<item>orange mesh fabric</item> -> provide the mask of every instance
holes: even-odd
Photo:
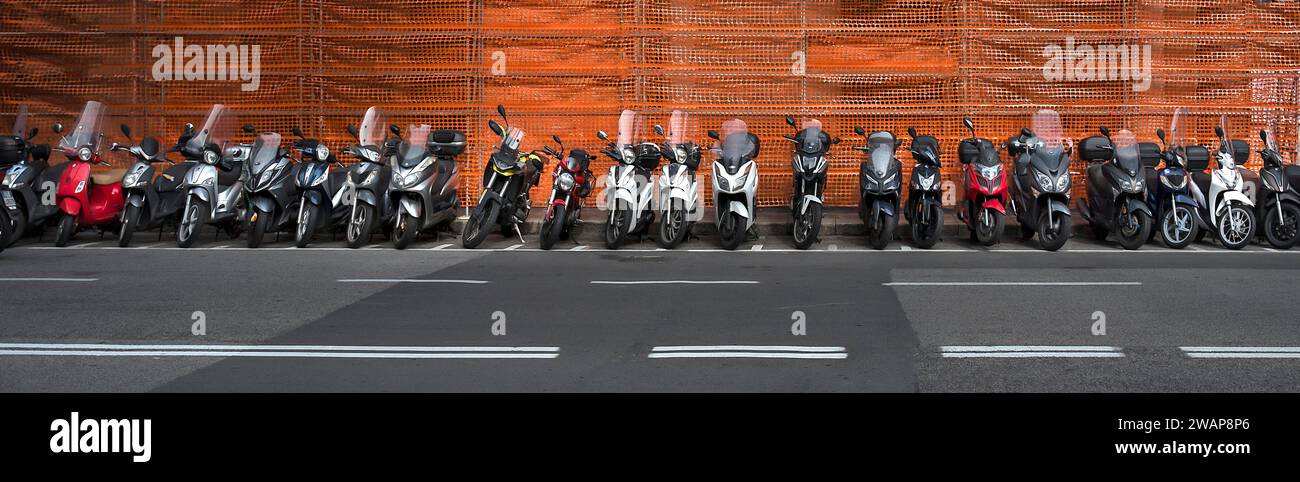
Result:
[[[45,143],[53,140],[49,124],[70,121],[85,100],[101,100],[110,106],[109,137],[118,140],[116,125],[127,122],[135,132],[173,141],[184,122],[197,122],[210,104],[220,102],[235,109],[241,122],[284,133],[296,125],[338,147],[350,142],[343,127],[357,123],[368,105],[384,106],[395,124],[423,123],[466,131],[471,145],[462,158],[462,199],[475,200],[482,168],[495,140],[485,125],[498,102],[510,109],[513,124],[526,130],[525,148],[540,148],[555,133],[569,146],[598,150],[597,130],[616,132],[619,111],[632,108],[644,116],[642,139],[656,139],[650,127],[666,123],[671,110],[690,111],[695,142],[706,143],[704,131],[741,117],[762,140],[760,206],[785,205],[790,193],[789,145],[779,137],[792,132],[782,117],[819,118],[828,132],[847,141],[832,148],[827,202],[833,205],[856,205],[858,152],[852,126],[904,134],[909,126],[940,139],[946,181],[957,180],[956,143],[966,135],[960,118],[971,115],[981,136],[1001,141],[1026,125],[1035,109],[1052,108],[1061,112],[1067,136],[1077,140],[1095,133],[1099,126],[1132,129],[1141,141],[1151,141],[1177,105],[1191,108],[1189,140],[1214,145],[1213,130],[1220,114],[1230,115],[1234,135],[1260,148],[1259,129],[1273,129],[1287,158],[1295,156],[1300,97],[1300,3],[1277,1],[1162,0],[1024,1],[1002,0],[583,0],[567,2],[524,0],[379,0],[361,3],[347,0],[0,0],[0,130],[6,130],[19,104],[27,104]],[[260,45],[260,88],[242,92],[237,81],[154,81],[152,49],[179,36],[189,44]],[[1043,74],[1046,48],[1074,44],[1151,47],[1151,85],[1137,91],[1130,80],[1048,81]],[[542,200],[551,180],[546,175],[534,198]],[[592,169],[603,173],[610,161],[599,158]]]

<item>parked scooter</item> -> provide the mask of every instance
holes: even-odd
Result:
[[[210,110],[201,129],[183,142],[179,152],[192,165],[178,189],[186,193],[185,202],[176,236],[178,247],[185,248],[192,246],[203,226],[209,224],[223,228],[233,238],[238,235],[245,212],[244,205],[241,201],[244,183],[241,179],[242,166],[247,160],[252,146],[241,145],[229,147],[230,137],[234,130],[235,117],[232,111],[221,104],[215,104]]]
[[[138,145],[127,146],[114,143],[110,150],[128,152],[136,162],[127,171],[122,183],[126,198],[126,205],[122,214],[118,240],[120,247],[128,247],[136,231],[158,228],[166,221],[179,223],[180,215],[189,191],[181,188],[184,177],[196,162],[184,162],[179,165],[167,158],[156,137],[145,137]],[[193,133],[193,125],[187,124],[176,147],[183,145]],[[121,130],[128,140],[132,139],[129,127],[123,123]],[[159,176],[155,177],[160,162],[170,165]]]
[[[971,233],[971,240],[987,247],[999,243],[1005,226],[1006,206],[1009,201],[1008,183],[1001,160],[994,144],[988,138],[977,138],[972,119],[966,118],[963,123],[970,133],[971,137],[961,141],[959,145],[959,160],[963,167],[965,187],[962,204],[957,213],[959,220],[963,221]]]
[[[392,170],[389,163],[401,142],[400,136],[388,137],[385,130],[386,114],[375,107],[369,107],[358,130],[354,125],[346,129],[359,143],[345,150],[359,160],[351,169],[351,176],[344,182],[352,184],[355,194],[350,211],[346,239],[349,248],[358,248],[368,241],[376,226],[382,226],[391,233],[393,209],[387,191],[391,184]]]
[[[1101,136],[1089,137],[1080,142],[1081,158],[1089,164],[1086,175],[1087,198],[1077,200],[1079,211],[1089,223],[1096,239],[1104,242],[1109,232],[1115,232],[1122,247],[1128,250],[1138,249],[1149,239],[1152,226],[1153,213],[1146,201],[1146,176],[1140,160],[1137,138],[1131,131],[1123,130],[1112,137],[1108,128],[1100,127]]]
[[[1248,161],[1250,151],[1248,143],[1242,140],[1231,140],[1228,136],[1229,131],[1227,117],[1222,115],[1220,125],[1214,130],[1220,139],[1220,146],[1216,156],[1217,167],[1210,174],[1192,167],[1193,198],[1197,200],[1199,208],[1198,213],[1205,225],[1210,226],[1225,248],[1236,250],[1245,247],[1256,235],[1257,221],[1255,214],[1255,205],[1244,192],[1243,177],[1237,166]]]
[[[7,245],[12,244],[32,230],[41,228],[59,212],[55,199],[57,183],[68,163],[50,164],[50,146],[46,144],[36,144],[32,142],[38,132],[36,127],[27,130],[27,113],[24,107],[17,116],[12,137],[0,137],[0,165],[7,168],[0,186],[0,194],[11,229],[6,240],[0,242]]]
[[[1069,207],[1071,183],[1069,165],[1072,146],[1065,141],[1060,116],[1054,111],[1045,109],[1033,114],[1032,129],[1022,129],[1020,135],[1009,140],[1005,147],[1014,160],[1012,208],[1021,226],[1021,236],[1027,240],[1037,234],[1040,247],[1048,251],[1055,251],[1061,248],[1072,234],[1071,212]]]
[[[92,165],[111,166],[99,154],[103,141],[103,122],[106,115],[106,107],[98,101],[89,101],[85,106],[74,130],[62,138],[58,147],[70,162],[60,177],[56,198],[60,213],[55,243],[59,247],[64,247],[80,228],[97,227],[103,232],[106,227],[117,222],[123,209],[124,201],[121,182],[126,169],[113,169],[101,171],[92,171]],[[58,123],[54,127],[55,133],[62,133],[64,127]]]
[[[354,201],[354,186],[344,181],[350,176],[347,169],[321,140],[305,138],[301,129],[295,125],[292,131],[299,139],[293,143],[293,149],[300,154],[299,166],[295,179],[295,185],[300,195],[298,202],[299,209],[296,229],[295,247],[307,248],[317,231],[337,226],[347,219]]]
[[[245,208],[250,231],[247,240],[247,247],[252,248],[259,247],[267,231],[282,231],[297,220],[298,208],[298,192],[294,182],[299,168],[294,162],[290,150],[282,148],[282,138],[277,132],[257,134],[247,159],[243,164],[244,197],[247,201]],[[251,125],[244,125],[244,133],[254,134],[257,130]]]
[[[661,248],[672,249],[687,239],[690,235],[693,224],[700,217],[699,208],[699,190],[696,174],[701,158],[699,146],[687,140],[686,133],[688,122],[687,114],[682,111],[673,111],[669,121],[670,132],[665,133],[662,126],[655,125],[655,132],[661,136],[665,136],[665,143],[661,150],[663,158],[668,161],[663,167],[658,183],[659,192],[658,199],[660,227],[657,243]]]
[[[547,205],[548,209],[544,217],[540,234],[542,250],[550,250],[558,240],[568,238],[571,230],[580,221],[581,211],[585,204],[586,197],[592,191],[594,174],[590,171],[590,156],[585,150],[577,149],[570,150],[564,155],[565,149],[558,135],[553,135],[552,139],[558,144],[558,151],[545,147],[541,151],[553,157],[558,161],[553,172],[552,192]]]
[[[910,224],[913,242],[919,247],[925,249],[931,248],[939,241],[944,223],[941,198],[942,194],[940,178],[940,153],[937,139],[930,135],[919,136],[914,128],[908,127],[908,133],[912,140],[910,150],[915,163],[912,171],[907,204],[903,214]]]
[[[524,242],[517,225],[525,221],[530,210],[529,189],[538,184],[544,161],[534,153],[523,153],[518,149],[525,134],[523,130],[510,126],[503,106],[498,105],[497,110],[507,126],[502,126],[494,120],[489,120],[489,127],[502,140],[486,164],[483,179],[483,191],[477,204],[470,214],[463,231],[462,240],[464,248],[474,248],[484,240],[493,225],[499,225],[504,236],[513,231]]]
[[[854,127],[855,133],[866,138],[866,145],[853,148],[865,152],[867,159],[860,163],[859,176],[859,215],[864,223],[869,244],[876,249],[884,249],[894,238],[898,222],[901,182],[901,163],[896,157],[897,140],[892,133],[884,131],[875,132],[868,136],[862,127]]]
[[[605,242],[608,249],[616,249],[624,243],[629,235],[643,235],[654,221],[655,213],[652,207],[654,183],[650,181],[652,174],[657,170],[662,154],[658,145],[648,142],[632,145],[633,137],[636,132],[636,112],[624,109],[620,117],[617,143],[612,142],[601,152],[616,162],[606,177],[606,207],[610,213],[605,228]],[[609,143],[608,135],[603,131],[598,131],[597,137]]]
[[[793,192],[791,202],[791,209],[793,220],[793,244],[800,249],[807,249],[818,241],[823,215],[823,198],[826,182],[828,163],[826,156],[832,145],[841,141],[838,137],[833,139],[821,129],[822,125],[818,119],[805,120],[794,136],[783,136],[793,144]],[[786,117],[785,122],[791,127],[796,127],[795,120],[791,117]]]
[[[1283,164],[1283,160],[1278,152],[1275,139],[1265,130],[1260,130],[1260,136],[1266,147],[1258,152],[1264,163],[1259,172],[1263,187],[1258,197],[1265,237],[1271,246],[1280,249],[1288,249],[1296,244],[1298,231],[1300,227],[1300,195],[1291,180],[1300,177],[1300,166]]]
[[[1191,159],[1196,158],[1203,167],[1208,161],[1208,152],[1202,146],[1188,146],[1185,142],[1185,129],[1186,107],[1175,111],[1168,136],[1163,129],[1158,129],[1156,133],[1164,147],[1158,155],[1164,166],[1154,173],[1159,182],[1148,182],[1148,205],[1155,210],[1156,230],[1167,247],[1180,250],[1191,244],[1202,231],[1202,222],[1197,214],[1198,206],[1190,192],[1188,167]]]
[[[708,137],[720,141],[720,146],[712,149],[719,155],[712,165],[713,198],[719,235],[723,249],[734,250],[747,239],[756,214],[756,196],[759,177],[756,159],[760,150],[759,138],[747,130],[746,123],[738,118],[722,123],[722,132],[708,131]]]
[[[463,152],[466,146],[466,138],[463,132],[448,129],[434,130],[428,125],[409,125],[405,141],[397,148],[388,195],[390,204],[395,208],[393,231],[394,246],[398,249],[405,249],[422,233],[454,220],[459,182],[457,165],[455,157]],[[390,126],[390,130],[400,137],[400,130],[395,126]]]

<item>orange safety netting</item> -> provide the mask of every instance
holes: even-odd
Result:
[[[110,138],[124,121],[136,132],[173,140],[184,122],[197,122],[211,103],[224,103],[239,112],[239,122],[285,133],[294,125],[339,147],[350,141],[343,128],[358,121],[367,107],[378,104],[393,113],[393,124],[423,123],[466,131],[471,146],[462,158],[461,194],[466,202],[476,197],[480,172],[495,140],[485,124],[499,102],[511,110],[513,123],[529,132],[524,146],[537,149],[556,133],[570,146],[598,150],[597,129],[615,133],[622,108],[642,112],[643,139],[656,139],[650,128],[676,109],[691,112],[698,142],[728,118],[742,118],[762,140],[760,205],[774,206],[788,203],[791,177],[784,116],[819,118],[829,133],[846,139],[832,150],[827,203],[846,206],[856,205],[858,153],[848,146],[861,143],[851,127],[892,131],[904,139],[907,126],[940,139],[945,180],[957,180],[955,147],[965,134],[960,118],[971,115],[981,136],[1001,141],[1026,125],[1033,110],[1050,107],[1061,112],[1067,135],[1077,140],[1095,133],[1099,126],[1132,129],[1141,141],[1152,141],[1177,105],[1191,108],[1190,140],[1214,145],[1213,127],[1222,113],[1230,116],[1235,136],[1260,149],[1259,129],[1273,129],[1287,158],[1295,155],[1300,103],[1300,2],[1245,0],[1109,0],[1028,2],[1007,0],[588,0],[584,1],[332,0],[0,0],[0,114],[11,117],[21,103],[28,105],[46,143],[54,139],[47,126],[57,121],[68,123],[86,100],[100,100],[110,106]],[[153,49],[178,37],[190,44],[259,45],[260,87],[241,92],[239,80],[155,81]],[[1139,91],[1132,80],[1051,80],[1044,75],[1045,53],[1068,45],[1150,47],[1150,86]],[[603,173],[610,161],[601,158],[592,168]]]

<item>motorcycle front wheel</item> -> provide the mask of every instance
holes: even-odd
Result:
[[[1005,214],[992,209],[981,209],[975,232],[976,239],[982,246],[991,246],[999,243],[1000,239],[1005,227]]]
[[[1226,213],[1217,220],[1217,235],[1225,248],[1233,250],[1243,249],[1255,235],[1256,221],[1252,210],[1233,204]]]
[[[1288,249],[1294,246],[1298,239],[1297,235],[1300,228],[1300,206],[1287,202],[1281,205],[1281,215],[1277,206],[1270,207],[1264,221],[1265,225],[1265,237],[1271,246],[1278,249]]]
[[[746,234],[745,221],[738,213],[732,212],[728,212],[723,217],[719,231],[722,247],[727,250],[734,250],[740,246],[746,239]]]
[[[399,250],[405,249],[413,243],[417,237],[422,223],[422,219],[410,216],[403,210],[399,208],[394,228],[394,247]]]
[[[2,242],[7,246],[11,246],[17,241],[25,235],[27,227],[27,220],[25,212],[20,205],[18,210],[11,214],[9,219],[11,226],[7,239]]]
[[[810,203],[804,213],[796,217],[793,231],[794,243],[795,247],[799,249],[809,249],[817,240],[820,232],[823,215],[823,209],[820,203]]]
[[[485,205],[481,205],[479,209],[476,209],[474,214],[467,220],[462,233],[462,242],[464,248],[471,249],[477,247],[480,243],[486,239],[489,231],[488,227],[496,220],[500,210],[500,206],[495,201],[488,199]]]
[[[614,209],[611,219],[606,223],[605,230],[605,241],[608,249],[618,249],[625,241],[631,226],[632,217],[628,209],[624,209],[624,205],[621,201],[619,206]]]
[[[354,249],[358,248],[369,239],[373,224],[374,208],[366,204],[358,203],[349,221],[346,238],[348,248]]]
[[[1063,246],[1070,236],[1070,231],[1072,228],[1070,217],[1059,213],[1054,214],[1049,210],[1045,210],[1040,216],[1038,222],[1038,230],[1039,242],[1041,249],[1048,251],[1057,251]]]
[[[938,205],[930,205],[927,209],[931,211],[927,214],[929,221],[924,223],[912,222],[911,225],[912,237],[915,244],[922,249],[928,249],[933,247],[939,240],[939,231],[943,224],[942,219],[943,213]]]
[[[1138,249],[1149,239],[1151,230],[1151,219],[1149,215],[1141,211],[1138,211],[1129,213],[1127,220],[1122,214],[1116,221],[1117,233],[1121,246],[1127,250],[1134,250]]]
[[[76,227],[76,217],[62,212],[57,229],[55,243],[55,247],[63,247],[67,245],[70,239],[75,235]]]
[[[183,213],[183,217],[177,229],[177,241],[178,247],[185,248],[191,247],[199,231],[205,222],[209,211],[207,203],[195,197],[191,199],[187,211]]]
[[[1195,219],[1196,213],[1186,206],[1178,205],[1171,209],[1167,210],[1161,218],[1159,233],[1166,247],[1173,249],[1182,249],[1188,246],[1193,240],[1197,239],[1199,227]]]
[[[553,207],[551,216],[543,222],[541,237],[541,248],[544,250],[550,250],[560,239],[565,227],[566,210],[563,206]]]
[[[898,222],[897,214],[892,215],[881,212],[879,215],[879,225],[869,233],[869,243],[873,249],[882,250],[893,240]]]
[[[318,216],[316,214],[314,207],[309,205],[304,205],[301,210],[296,231],[295,246],[299,248],[304,248],[309,245],[314,235]]]
[[[254,207],[252,210],[252,227],[247,242],[248,248],[255,248],[259,247],[272,221],[273,214],[261,212]]]
[[[122,225],[119,230],[119,247],[126,247],[130,245],[131,240],[140,220],[141,215],[141,211],[140,207],[128,203],[124,211]]]

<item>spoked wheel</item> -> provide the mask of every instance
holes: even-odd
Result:
[[[200,229],[206,221],[209,211],[208,204],[197,198],[192,198],[187,208],[177,229],[177,245],[182,248],[187,248],[192,246]]]
[[[660,236],[656,241],[660,247],[667,249],[671,249],[677,246],[685,239],[688,226],[686,220],[686,214],[683,200],[675,199],[671,201],[670,210],[660,219]]]
[[[929,221],[925,223],[920,223],[912,222],[911,227],[913,240],[916,245],[923,249],[928,249],[934,246],[939,240],[939,231],[943,223],[942,218],[943,214],[938,205],[931,205],[927,208],[930,212],[927,214]]]
[[[1069,238],[1070,220],[1069,216],[1058,213],[1054,214],[1050,211],[1046,211],[1040,215],[1038,223],[1038,229],[1039,243],[1041,248],[1048,251],[1055,251],[1060,249]]]
[[[625,241],[631,226],[632,216],[628,209],[625,208],[625,203],[621,202],[612,212],[610,220],[606,223],[605,230],[605,242],[608,249],[618,249]]]
[[[981,209],[979,214],[977,226],[975,232],[976,240],[981,244],[985,246],[991,246],[999,242],[1005,226],[1005,214],[992,209]]]
[[[363,203],[357,204],[349,221],[347,232],[347,246],[354,249],[358,248],[369,239],[373,223],[373,213],[375,208]]]
[[[1178,205],[1162,214],[1159,232],[1166,246],[1172,249],[1182,249],[1189,245],[1196,237],[1199,228],[1194,218],[1195,214],[1188,206]]]
[[[125,247],[129,246],[134,233],[138,226],[141,215],[141,211],[140,207],[130,204],[128,204],[124,212],[122,220],[122,225],[119,230],[119,247]]]
[[[1150,216],[1141,211],[1134,211],[1125,215],[1121,214],[1116,220],[1117,232],[1121,246],[1125,249],[1130,250],[1134,250],[1140,248],[1150,236],[1151,228]]]
[[[499,214],[500,206],[495,201],[488,200],[486,205],[483,205],[474,212],[467,221],[464,227],[462,235],[462,242],[464,248],[471,249],[477,247],[487,236],[489,232],[489,227],[496,219]]]
[[[719,231],[722,247],[728,250],[734,250],[740,246],[746,239],[746,231],[745,222],[739,213],[729,212],[722,218]]]
[[[1265,237],[1272,247],[1279,249],[1289,249],[1297,243],[1300,217],[1300,206],[1285,201],[1281,206],[1279,215],[1279,209],[1276,205],[1268,209],[1268,213],[1265,217]]]
[[[1217,220],[1217,235],[1225,248],[1235,250],[1241,249],[1247,245],[1254,236],[1256,227],[1256,221],[1253,212],[1239,205],[1232,205],[1225,214]]]
[[[317,219],[316,210],[309,204],[302,207],[298,220],[296,231],[295,245],[299,248],[304,248],[308,246],[312,239],[315,232]]]
[[[793,233],[794,241],[794,245],[799,249],[808,249],[817,241],[821,226],[823,211],[822,207],[820,203],[810,203],[807,207],[804,213],[796,217]]]

